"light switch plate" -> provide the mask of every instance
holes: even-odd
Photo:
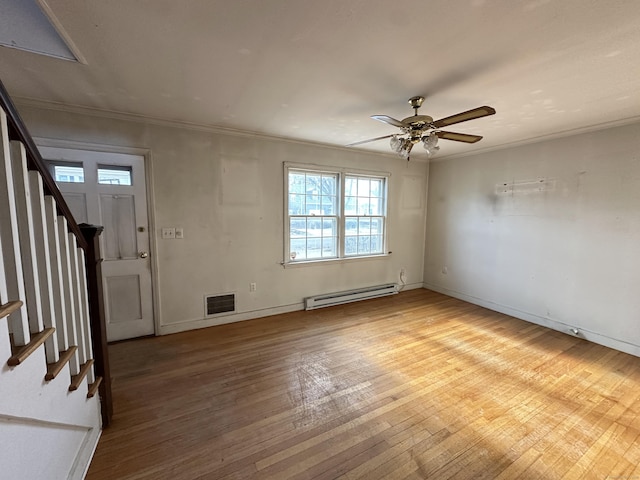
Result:
[[[166,227],[161,229],[162,240],[163,239],[175,239],[176,237],[176,229],[172,227]]]

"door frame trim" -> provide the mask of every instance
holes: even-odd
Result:
[[[112,153],[142,156],[144,160],[144,167],[146,186],[146,192],[149,238],[151,279],[154,336],[160,335],[161,319],[161,313],[159,297],[159,285],[158,274],[159,270],[158,259],[157,238],[155,224],[155,191],[153,183],[153,168],[152,153],[150,149],[146,148],[118,146],[41,137],[33,137],[37,147],[48,147],[72,150],[80,150],[103,153]]]

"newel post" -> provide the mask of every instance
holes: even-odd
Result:
[[[102,381],[99,388],[101,400],[102,418],[103,428],[110,424],[113,413],[110,370],[107,340],[101,264],[102,260],[99,237],[105,228],[102,226],[79,224],[80,229],[87,243],[86,258],[86,268],[88,297],[92,344],[95,360],[94,366],[96,376],[102,376]]]

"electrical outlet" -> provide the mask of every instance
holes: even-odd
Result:
[[[251,282],[250,285],[250,292],[256,292],[257,288],[257,286],[256,282]]]
[[[400,279],[402,283],[406,283],[406,271],[403,267],[400,271]]]
[[[443,265],[441,272],[441,273],[445,275],[448,274],[448,267],[444,266]]]
[[[176,237],[176,229],[172,227],[165,227],[161,229],[161,233],[162,239],[175,239]]]

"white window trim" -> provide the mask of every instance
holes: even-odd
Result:
[[[308,164],[288,162],[283,162],[283,192],[283,221],[284,225],[283,248],[283,257],[282,266],[286,268],[293,267],[312,266],[383,259],[391,255],[389,250],[388,239],[389,209],[388,204],[390,172],[367,170],[354,168],[336,167],[329,165]],[[338,174],[339,179],[338,212],[339,210],[337,244],[338,258],[326,258],[291,261],[290,256],[290,226],[288,209],[289,189],[289,170],[298,170],[316,173]],[[384,239],[383,252],[378,254],[348,256],[344,255],[345,218],[344,209],[344,192],[346,175],[352,176],[375,177],[384,178],[384,209],[385,215],[383,239]]]

